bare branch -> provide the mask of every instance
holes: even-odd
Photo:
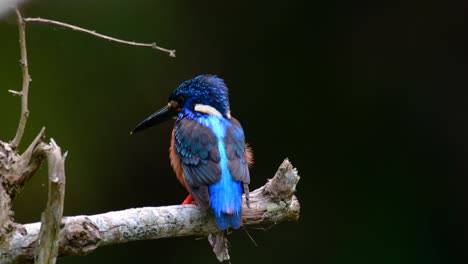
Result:
[[[55,264],[58,252],[60,228],[63,212],[65,189],[65,173],[64,164],[67,153],[62,156],[60,147],[59,147],[52,138],[51,143],[47,146],[46,155],[48,161],[49,175],[49,185],[48,200],[46,208],[42,216],[41,227],[39,235],[38,246],[36,250],[37,254],[35,264]]]
[[[225,232],[221,231],[217,231],[219,232],[213,233],[208,235],[208,240],[213,249],[213,251],[218,260],[221,262],[230,260],[229,250],[229,243],[226,237],[226,236]]]
[[[62,223],[63,227],[60,236],[59,256],[72,255],[84,255],[92,252],[101,246],[124,243],[133,241],[187,236],[205,237],[218,231],[215,224],[213,215],[209,210],[205,211],[194,205],[179,205],[175,206],[153,207],[138,208],[112,212],[97,215],[65,217]],[[263,186],[250,193],[250,208],[243,204],[242,228],[269,226],[286,221],[298,221],[300,206],[298,200],[293,194],[299,178],[296,169],[292,167],[288,160],[284,160],[275,177]],[[24,224],[25,232],[16,231],[9,242],[8,249],[0,254],[0,263],[20,263],[31,263],[33,259],[33,252],[36,245],[41,223]],[[277,184],[286,184],[290,187],[290,193],[281,192],[282,196],[281,201],[273,196],[279,193],[270,190],[286,190],[281,186],[273,186]],[[285,178],[276,181],[275,178]]]
[[[28,105],[28,99],[29,85],[31,81],[29,72],[27,55],[26,36],[25,28],[26,26],[24,19],[18,8],[14,8],[16,13],[19,32],[19,36],[21,55],[21,63],[23,80],[22,83],[22,88],[21,95],[22,93],[21,102],[21,115],[17,131],[14,139],[12,140],[11,145],[13,148],[17,148],[21,141],[29,114]]]
[[[155,43],[141,43],[132,41],[128,41],[119,39],[98,33],[97,32],[73,25],[58,21],[48,19],[38,18],[25,18],[24,21],[27,22],[31,22],[47,24],[58,26],[62,27],[88,34],[92,35],[96,37],[123,44],[129,45],[133,46],[148,47],[162,51],[168,53],[170,57],[175,57],[175,50],[170,50],[159,46]]]
[[[8,92],[9,92],[13,95],[18,96],[22,96],[22,92],[20,91],[12,90],[8,90]]]

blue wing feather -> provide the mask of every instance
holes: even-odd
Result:
[[[189,185],[195,201],[203,208],[207,208],[211,205],[214,211],[216,222],[219,228],[223,230],[229,227],[239,228],[241,223],[242,185],[251,182],[246,158],[245,141],[243,131],[238,121],[233,118],[229,120],[211,116],[204,116],[197,120],[186,118],[181,118],[176,121],[175,128],[175,144],[185,177]]]
[[[244,133],[242,128],[239,122],[235,118],[231,118],[231,126],[227,130],[226,136],[224,140],[226,147],[228,160],[228,167],[234,180],[242,182],[248,184],[250,183],[250,175],[248,167]]]
[[[184,118],[176,121],[175,126],[175,145],[179,159],[180,159],[185,178],[190,186],[191,192],[196,202],[203,208],[209,208],[210,201],[207,186],[220,180],[221,173],[219,165],[219,152],[217,148],[213,147],[217,141],[215,135],[211,132],[209,128],[191,119]]]

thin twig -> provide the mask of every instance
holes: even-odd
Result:
[[[258,248],[258,245],[251,235],[248,231],[247,229],[244,229],[245,232],[250,239],[256,248],[257,246]]]
[[[13,95],[18,96],[22,96],[22,91],[10,90],[7,91],[9,92]]]
[[[26,36],[25,29],[26,25],[25,21],[18,8],[14,8],[16,13],[19,32],[19,37],[21,53],[21,58],[22,76],[23,78],[21,95],[22,93],[21,115],[17,131],[14,139],[12,140],[11,145],[15,149],[20,143],[23,136],[27,120],[29,115],[28,104],[28,99],[29,85],[31,81],[28,66],[27,52],[26,45]]]
[[[25,18],[24,21],[27,22],[32,22],[48,24],[54,25],[70,29],[84,33],[92,35],[96,37],[104,39],[115,42],[133,46],[148,47],[169,53],[169,56],[175,57],[175,50],[170,50],[159,46],[155,43],[141,43],[132,41],[128,41],[119,39],[98,33],[94,31],[83,28],[73,25],[58,21],[48,19],[38,18]]]

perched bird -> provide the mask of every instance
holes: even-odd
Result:
[[[223,80],[214,75],[200,75],[181,84],[173,91],[168,100],[168,104],[145,119],[131,132],[134,133],[164,122],[172,118],[176,118],[171,140],[169,151],[170,162],[179,181],[188,190],[189,195],[183,204],[191,203],[193,198],[197,205],[205,209],[212,208],[217,226],[221,230],[225,230],[231,227],[235,229],[239,228],[241,224],[242,192],[246,193],[246,202],[249,207],[248,196],[250,179],[249,166],[252,162],[252,154],[250,149],[246,144],[243,130],[239,122],[231,116],[228,97],[228,89]]]

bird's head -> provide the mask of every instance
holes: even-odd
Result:
[[[168,101],[168,104],[148,117],[137,126],[131,133],[132,134],[161,123],[174,117],[181,111],[188,111],[220,116],[227,118],[230,117],[229,111],[228,90],[223,80],[214,75],[200,75],[192,79],[185,81],[176,88],[171,94]]]

